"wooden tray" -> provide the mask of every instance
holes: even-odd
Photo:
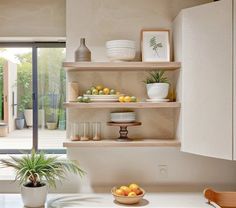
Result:
[[[208,203],[213,202],[218,205],[222,208],[236,208],[236,192],[217,192],[209,188],[204,190],[204,195],[207,200],[208,198]]]

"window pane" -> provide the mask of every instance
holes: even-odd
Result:
[[[32,48],[0,48],[0,118],[1,122],[0,127],[0,149],[28,149],[32,148],[32,80]]]
[[[38,114],[38,121],[39,131],[38,139],[39,149],[62,149],[62,143],[66,136],[66,112],[63,106],[63,102],[65,102],[66,94],[66,89],[65,85],[66,77],[64,69],[62,67],[62,63],[65,57],[65,48],[39,48],[38,51],[38,107],[39,105]]]

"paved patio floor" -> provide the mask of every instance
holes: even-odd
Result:
[[[16,130],[10,133],[9,133],[7,137],[0,137],[0,149],[30,149],[32,146],[32,129],[30,128],[28,129]],[[63,143],[66,139],[66,131],[62,130],[57,130],[39,129],[39,142],[39,149],[62,149],[63,147]]]

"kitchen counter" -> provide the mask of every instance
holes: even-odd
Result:
[[[147,193],[144,198],[139,204],[133,205],[133,207],[144,207],[167,208],[210,208],[214,207],[219,208],[219,207],[215,205],[213,206],[206,203],[206,199],[204,198],[202,193],[184,192],[179,192],[165,193]],[[84,207],[88,208],[103,207],[125,207],[125,205],[122,205],[115,202],[112,195],[107,193],[97,193],[95,194],[49,194],[47,204],[45,207],[50,208],[67,208],[78,207],[82,208]],[[24,208],[22,203],[20,194],[0,194],[0,208]]]

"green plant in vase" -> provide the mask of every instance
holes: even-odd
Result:
[[[56,188],[56,183],[58,180],[61,181],[65,179],[67,175],[65,174],[70,173],[78,174],[82,177],[85,173],[77,164],[70,160],[66,159],[60,159],[56,156],[47,156],[44,152],[36,153],[33,149],[30,154],[24,155],[21,157],[15,157],[11,156],[10,159],[1,159],[0,162],[1,167],[9,167],[14,169],[16,173],[15,181],[19,180],[21,187],[21,193],[23,201],[25,206],[30,207],[39,207],[43,206],[46,200],[47,192],[47,186],[50,187]]]
[[[169,86],[170,86],[168,78],[165,76],[165,72],[162,70],[156,70],[158,71],[150,72],[149,75],[144,82],[146,85],[147,93],[149,98],[154,101],[154,100],[159,101],[164,101],[168,95],[169,90]]]

